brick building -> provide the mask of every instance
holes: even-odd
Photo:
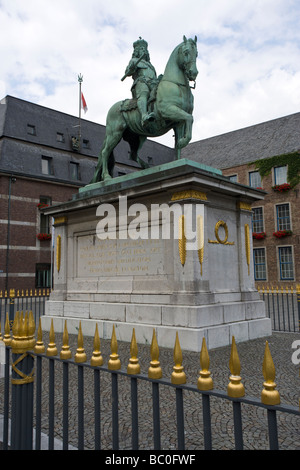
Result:
[[[51,269],[52,247],[51,237],[52,221],[42,214],[38,205],[59,203],[71,199],[73,194],[77,193],[79,187],[85,185],[91,180],[97,161],[97,157],[105,136],[105,126],[85,120],[80,121],[81,140],[78,148],[79,126],[79,118],[6,95],[0,102],[0,290],[17,289],[31,289],[51,286]],[[151,166],[173,160],[173,150],[152,141],[147,141],[144,146],[141,155]],[[114,151],[116,163],[114,171],[115,176],[127,173],[140,167],[128,159],[129,146],[125,142],[121,142]]]
[[[300,283],[300,196],[299,192],[300,162],[300,113],[291,115],[207,139],[190,144],[183,152],[183,156],[212,166],[221,169],[224,176],[228,176],[233,181],[264,190],[266,194],[263,201],[254,203],[252,207],[253,213],[253,249],[255,279],[258,286],[272,285],[293,286]]]

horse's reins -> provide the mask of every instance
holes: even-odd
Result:
[[[185,87],[189,86],[189,88],[194,89],[196,88],[196,80],[191,80],[194,82],[194,86],[192,86],[185,84],[180,83],[171,81],[172,80],[168,80],[163,78],[161,81],[164,81],[169,82],[175,84],[179,86]]]

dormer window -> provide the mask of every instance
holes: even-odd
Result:
[[[59,132],[57,132],[57,136],[56,138],[57,142],[59,142],[64,143],[65,139],[64,138],[64,134]]]
[[[79,164],[75,162],[70,162],[70,178],[73,180],[79,180]]]
[[[36,135],[36,129],[35,125],[29,124],[27,124],[27,134],[32,135]]]
[[[41,165],[42,173],[46,175],[51,175],[53,174],[52,163],[52,159],[49,157],[42,156],[41,163]]]

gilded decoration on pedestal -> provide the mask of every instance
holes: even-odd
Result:
[[[237,208],[241,210],[249,211],[253,211],[252,210],[251,204],[249,204],[245,202],[239,201],[237,204]]]
[[[197,233],[198,251],[198,255],[199,261],[201,268],[201,277],[202,275],[202,267],[204,255],[204,229],[203,216],[200,216],[200,214],[197,218]]]
[[[185,229],[184,224],[185,224],[184,220],[184,216],[183,215],[179,217],[179,237],[178,239],[179,253],[182,266],[184,266],[186,258],[186,244]]]
[[[54,226],[65,225],[67,222],[67,217],[63,217],[64,216],[60,217],[55,217],[54,222]]]
[[[246,259],[248,267],[248,275],[250,275],[250,232],[249,225],[247,224],[245,224],[245,243],[246,255]]]
[[[196,199],[200,200],[207,201],[207,197],[205,192],[202,192],[194,190],[191,190],[187,191],[182,191],[174,193],[171,198],[171,201],[175,201],[187,199]]]
[[[234,245],[236,243],[228,241],[228,229],[227,224],[223,221],[221,220],[217,222],[215,226],[215,235],[217,240],[208,240],[209,243],[218,244],[230,245]],[[225,238],[222,240],[219,235],[219,228],[222,227],[223,227],[225,232]]]
[[[59,274],[61,262],[61,237],[62,236],[58,235],[56,241],[56,259],[57,271]]]

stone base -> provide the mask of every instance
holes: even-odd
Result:
[[[133,328],[135,328],[137,342],[141,344],[151,344],[153,332],[155,328],[158,343],[160,347],[174,348],[176,332],[178,332],[181,348],[185,350],[197,352],[201,350],[203,337],[205,337],[208,349],[230,345],[234,335],[236,342],[240,342],[271,335],[271,321],[265,317],[265,307],[262,301],[243,302],[198,306],[180,306],[110,303],[58,301],[48,301],[46,307],[46,315],[42,317],[42,327],[44,331],[49,331],[52,319],[56,333],[62,333],[66,319],[69,334],[77,334],[80,321],[84,336],[93,336],[95,332],[95,326],[97,322],[100,338],[110,339],[113,325],[115,325],[117,340],[130,342]]]
[[[209,349],[231,344],[233,335],[238,342],[272,334],[270,320],[266,318],[264,305],[255,289],[252,250],[252,217],[251,204],[262,199],[265,193],[230,181],[218,171],[182,158],[169,164],[150,168],[83,188],[71,201],[44,209],[44,214],[54,217],[55,243],[53,282],[54,287],[47,305],[47,315],[42,318],[44,328],[50,328],[51,318],[55,320],[55,330],[62,332],[67,318],[69,333],[77,333],[80,320],[85,335],[94,335],[96,321],[102,338],[111,338],[112,324],[116,325],[118,340],[131,341],[133,326],[139,343],[151,343],[154,327],[159,346],[173,348],[177,330],[182,349],[199,352],[205,336]]]

